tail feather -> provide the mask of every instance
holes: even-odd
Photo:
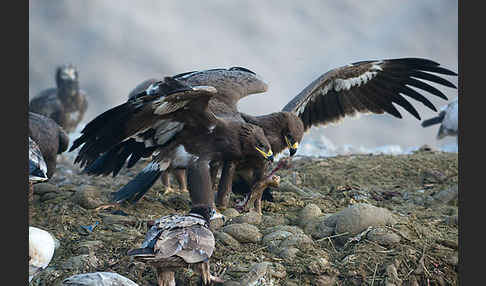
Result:
[[[129,199],[133,203],[137,202],[153,185],[160,176],[162,172],[158,163],[152,162],[146,167],[129,182],[126,185],[116,192],[112,192],[112,201],[119,203]]]
[[[423,126],[421,127],[427,127],[433,125],[438,124],[442,122],[445,115],[444,111],[443,113],[442,111],[438,116],[422,121],[421,125]]]
[[[131,156],[129,161],[127,165],[127,169],[131,167],[142,157],[152,153],[147,151],[144,142],[138,142],[133,139],[129,139],[113,147],[107,152],[105,152],[102,156],[98,157],[95,161],[84,169],[84,172],[91,175],[109,175],[111,172],[114,178],[119,172],[127,160],[129,156]],[[151,148],[150,151],[154,151]]]

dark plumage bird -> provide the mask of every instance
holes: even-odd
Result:
[[[156,269],[159,286],[175,285],[175,280],[174,273],[179,268],[190,266],[200,273],[203,285],[208,285],[213,281],[223,282],[218,278],[210,275],[210,269],[209,260],[215,248],[215,240],[210,228],[210,220],[216,218],[218,214],[210,207],[193,207],[187,215],[172,215],[163,217],[157,220],[147,233],[145,239],[140,248],[130,250],[127,255],[132,256],[137,260],[148,263]]]
[[[49,180],[48,179],[47,174],[47,166],[40,149],[36,143],[29,136],[29,201],[31,201],[33,197],[33,184]]]
[[[442,107],[439,111],[438,116],[434,117],[428,119],[423,121],[421,125],[424,127],[426,127],[441,123],[437,135],[437,139],[439,140],[447,136],[456,136],[456,140],[459,133],[458,118],[458,98],[455,99],[448,104]]]
[[[291,156],[295,154],[305,132],[313,126],[337,123],[345,117],[370,113],[379,114],[388,113],[397,118],[402,118],[400,112],[395,108],[394,103],[400,106],[420,120],[420,115],[404,96],[407,96],[420,102],[436,112],[434,105],[418,91],[425,91],[447,100],[447,98],[441,91],[425,82],[428,81],[456,89],[454,84],[436,74],[456,76],[456,73],[440,66],[440,64],[427,59],[417,58],[401,58],[394,59],[360,61],[328,71],[309,84],[283,107],[282,111],[260,116],[242,115],[246,121],[262,127],[274,153],[278,154],[289,147]],[[247,169],[257,173],[257,177],[253,179],[252,186],[261,180],[261,172],[249,165]],[[218,194],[222,190],[218,190],[217,205],[225,205],[224,194]],[[246,206],[248,210],[254,206]]]
[[[42,91],[31,100],[29,104],[29,111],[44,115],[51,118],[63,128],[68,134],[74,131],[83,118],[88,106],[85,92],[79,88],[79,81],[78,70],[72,65],[61,65],[56,70],[56,88],[50,88]]]
[[[57,159],[57,155],[67,150],[69,143],[69,138],[62,128],[53,120],[51,118],[35,113],[29,112],[29,137],[37,144],[46,163],[47,167],[47,175],[50,179],[56,170]]]
[[[84,144],[74,162],[87,167],[87,173],[102,174],[117,173],[129,157],[127,167],[131,166],[140,158],[154,153],[151,163],[138,175],[124,187],[114,194],[114,200],[118,202],[129,199],[136,201],[150,188],[164,170],[175,161],[188,168],[188,185],[193,206],[214,204],[214,197],[210,188],[209,169],[209,161],[240,160],[246,157],[260,157],[273,160],[271,148],[260,127],[235,119],[230,112],[221,112],[232,108],[236,109],[236,103],[240,97],[248,94],[248,88],[244,90],[235,86],[231,87],[233,98],[220,93],[213,86],[191,86],[180,81],[179,76],[167,77],[162,81],[152,84],[142,92],[125,103],[107,111],[88,123],[82,131],[82,136],[76,139],[70,150],[71,151]],[[144,142],[136,142],[140,138]]]

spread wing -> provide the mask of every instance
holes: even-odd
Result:
[[[154,126],[159,120],[169,118],[189,124],[198,124],[202,119],[212,116],[207,111],[208,102],[217,90],[213,87],[203,86],[190,86],[182,83],[170,77],[166,77],[164,80],[150,86],[142,92],[134,96],[134,98],[103,113],[88,123],[81,132],[81,136],[74,141],[70,151],[74,150],[83,144],[74,162],[80,163],[81,167],[91,164],[101,154],[125,140]],[[184,116],[179,116],[178,111],[184,111]]]
[[[400,113],[392,103],[398,104],[419,120],[420,116],[416,110],[404,96],[405,95],[423,103],[427,107],[435,111],[434,105],[424,96],[413,88],[428,92],[434,95],[447,100],[447,98],[441,91],[421,80],[429,81],[456,89],[454,84],[434,74],[452,75],[456,77],[456,73],[442,67],[437,63],[427,59],[415,58],[394,59],[365,61],[358,62],[331,70],[322,75],[311,83],[288,103],[282,110],[296,113],[302,120],[306,130],[315,125],[337,122],[346,116],[351,116],[360,113],[372,113],[381,114],[386,112],[398,118],[402,117]]]

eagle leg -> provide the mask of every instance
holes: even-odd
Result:
[[[227,160],[223,165],[220,181],[218,185],[218,190],[215,203],[218,208],[226,208],[229,204],[230,195],[232,187],[233,178],[236,168],[236,164]]]
[[[174,170],[174,174],[179,184],[180,191],[183,192],[188,192],[187,185],[186,177],[186,173],[185,169],[181,168],[178,168]]]

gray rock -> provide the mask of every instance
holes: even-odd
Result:
[[[60,265],[60,268],[64,270],[85,271],[89,269],[90,268],[95,268],[99,266],[99,262],[95,255],[82,254],[77,256],[71,257],[65,261]]]
[[[93,240],[95,241],[86,241],[80,242],[77,246],[77,253],[82,254],[88,254],[93,253],[97,250],[101,248],[103,248],[103,242],[98,240]]]
[[[263,279],[267,272],[271,263],[267,262],[261,262],[263,263],[258,263],[252,266],[250,270],[243,277],[240,282],[240,285],[255,285],[257,284],[259,280]]]
[[[34,192],[34,194],[40,195],[41,196],[47,193],[54,192],[58,192],[59,190],[57,186],[51,183],[45,182],[47,183],[40,183],[36,184],[33,186]]]
[[[325,273],[327,268],[329,267],[329,262],[326,258],[322,257],[317,257],[317,258],[308,264],[307,267],[310,273],[317,274],[317,275]]]
[[[293,234],[304,234],[303,230],[296,226],[284,225],[277,225],[279,226],[270,227],[263,230],[262,233],[266,235],[267,234],[280,230],[289,232]]]
[[[114,224],[129,225],[133,225],[137,222],[136,218],[130,216],[126,216],[109,214],[102,214],[102,218],[103,224],[107,225]]]
[[[293,235],[291,232],[280,230],[273,232],[264,236],[262,240],[263,245],[268,247],[267,248],[270,252],[274,252],[279,246],[282,241]]]
[[[214,235],[216,240],[221,242],[224,245],[232,247],[236,249],[236,248],[240,247],[240,243],[234,238],[230,235],[224,232],[218,231],[213,232]]]
[[[302,227],[306,225],[310,220],[321,215],[322,213],[321,209],[316,205],[312,203],[308,204],[304,207],[304,208],[299,211],[298,216],[298,223],[300,227]]]
[[[291,260],[295,258],[297,254],[300,250],[298,248],[292,247],[288,247],[290,248],[277,248],[281,251],[278,252],[278,256],[286,260]]]
[[[40,201],[42,202],[57,198],[60,194],[56,192],[49,192],[44,194],[40,197]]]
[[[391,246],[395,245],[400,242],[401,238],[400,236],[395,233],[391,231],[381,227],[371,229],[367,234],[366,238],[379,244],[383,246]]]
[[[358,234],[365,230],[370,226],[382,226],[395,224],[397,221],[389,210],[362,203],[360,204],[356,204],[342,210],[331,216],[323,222],[325,226],[332,227],[335,223],[334,233],[337,234],[347,233],[349,234],[336,237],[338,242],[344,244],[349,238]],[[327,230],[323,226],[322,230]],[[320,237],[326,237],[321,234]]]
[[[318,286],[331,286],[336,284],[336,277],[335,275],[331,275],[323,274],[325,275],[320,275],[316,277],[314,286],[315,285]]]
[[[250,224],[244,223],[240,223],[242,224],[232,224],[222,227],[222,231],[227,233],[240,242],[251,242],[255,243],[259,242],[262,238],[262,234],[260,232],[258,228]]]
[[[289,222],[289,220],[282,215],[263,215],[262,219],[262,223],[266,226],[269,227],[281,225],[287,225]]]
[[[83,186],[75,192],[73,196],[71,197],[74,202],[86,209],[93,209],[105,204],[109,203],[106,193],[99,190],[97,187],[89,186]]]
[[[235,217],[232,219],[232,223],[246,223],[256,225],[260,224],[262,221],[262,215],[259,214],[259,213],[252,211],[250,211],[239,216]]]
[[[284,248],[295,247],[301,250],[305,250],[311,248],[313,244],[313,242],[311,238],[305,234],[293,234],[281,242],[279,246],[280,248]]]
[[[235,209],[233,208],[229,208],[227,209],[222,213],[226,218],[227,219],[233,218],[238,216],[241,214]]]
[[[454,215],[452,216],[448,216],[444,219],[444,223],[446,223],[448,225],[453,226],[457,226],[458,224],[458,215]]]
[[[433,197],[436,201],[438,203],[446,204],[454,200],[457,200],[458,196],[458,186],[456,185],[446,190],[443,190],[433,195]]]

